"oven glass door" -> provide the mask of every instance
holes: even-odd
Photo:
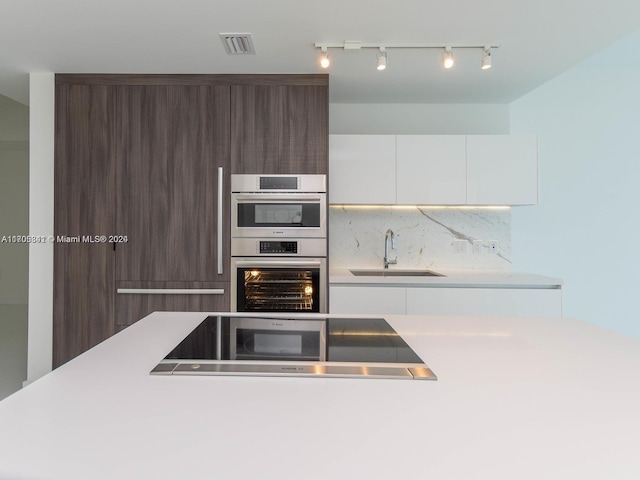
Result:
[[[252,262],[241,262],[235,269],[235,300],[237,312],[306,312],[323,313],[321,294],[323,271],[322,261],[312,265],[299,264],[295,266],[293,261],[278,267],[277,262],[273,262],[272,266],[261,266],[259,261],[254,265],[246,265]]]
[[[295,194],[291,195],[257,194],[232,194],[232,237],[273,235],[296,236],[307,236],[326,237],[326,194]]]

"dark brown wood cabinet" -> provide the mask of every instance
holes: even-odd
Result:
[[[108,243],[85,241],[87,236],[108,235],[114,233],[115,219],[115,97],[113,87],[102,85],[63,85],[56,85],[55,150],[54,188],[55,192],[54,215],[54,247],[53,362],[56,366],[79,354],[113,334],[114,293],[115,289],[113,245]],[[102,321],[90,321],[98,317]]]
[[[117,249],[116,280],[173,281],[229,281],[229,237],[223,234],[223,245],[218,245],[217,229],[228,231],[228,225],[218,225],[218,205],[229,206],[229,86],[177,85],[164,86],[117,86],[117,139],[117,232],[128,236],[128,242],[119,244]],[[218,254],[224,255],[223,268],[218,271]],[[223,180],[223,190],[218,189],[219,174]],[[225,224],[229,216],[225,210]]]
[[[230,173],[328,173],[328,76],[316,75],[56,75],[55,186],[54,235],[79,240],[54,244],[53,364],[55,368],[155,310],[182,311],[229,311],[230,225]],[[225,294],[139,293],[157,289],[195,289],[223,290]],[[117,236],[119,243],[84,242],[83,237],[101,236]],[[223,209],[222,223],[218,223],[218,205]],[[222,191],[218,191],[218,174],[222,173]]]
[[[229,282],[179,282],[173,281],[167,282],[145,281],[117,281],[117,313],[115,317],[115,329],[119,330],[136,322],[153,311],[198,311],[202,312],[229,311]],[[210,292],[205,294],[183,293],[162,294],[154,293],[136,293],[140,291],[157,291],[160,290],[183,290],[190,292],[197,290],[205,290]]]
[[[245,84],[235,84],[231,86],[231,161],[232,173],[301,174],[328,174],[328,85],[325,77],[312,76],[300,78],[294,77],[282,84],[272,84],[268,78],[261,77]]]
[[[117,210],[116,223],[118,232],[125,232],[129,241],[117,245],[116,274],[115,327],[129,325],[155,310],[184,311],[229,310],[229,235],[224,233],[219,244],[218,230],[229,232],[229,214],[218,217],[218,205],[229,205],[229,157],[230,93],[228,85],[206,85],[149,85],[117,87],[117,177],[116,186]],[[190,291],[204,289],[220,291],[215,294],[195,294],[157,293],[177,289]],[[149,292],[136,294],[122,293],[131,288]]]

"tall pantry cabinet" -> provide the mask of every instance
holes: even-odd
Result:
[[[115,261],[116,276],[115,321],[116,329],[128,326],[154,310],[194,310],[207,311],[228,309],[227,293],[229,279],[228,264],[218,265],[218,256],[229,251],[229,239],[223,235],[220,246],[217,231],[224,228],[224,221],[217,216],[218,205],[228,205],[229,185],[229,87],[206,85],[128,85],[116,87],[117,110],[116,232],[127,235],[127,242],[116,244]],[[218,188],[220,174],[222,178],[222,189]]]
[[[82,236],[109,235],[115,232],[116,197],[115,180],[116,163],[115,150],[115,89],[106,85],[89,85],[57,84],[56,89],[54,198],[54,233],[58,240],[54,245],[53,365],[57,366],[103,340],[114,333],[113,325],[115,285],[114,253],[112,244],[81,242]]]
[[[54,236],[59,237],[54,248],[53,364],[55,368],[153,311],[229,311],[230,300],[230,173],[328,173],[328,77],[324,75],[281,76],[241,75],[56,75],[56,92]],[[236,94],[242,91],[277,91],[266,104],[250,106],[239,100],[254,97]]]

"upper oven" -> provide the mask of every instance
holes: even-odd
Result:
[[[327,227],[326,196],[326,175],[258,175],[236,174],[231,176],[231,188],[232,192],[231,205],[232,210],[231,229],[231,238],[254,237],[269,237],[284,238],[305,237],[326,238]]]

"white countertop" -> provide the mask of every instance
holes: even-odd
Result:
[[[429,287],[472,288],[561,288],[562,280],[556,278],[528,273],[505,270],[444,269],[434,268],[434,271],[445,276],[388,276],[354,276],[350,270],[383,270],[379,269],[354,267],[352,268],[331,268],[329,274],[329,285],[396,285]],[[413,270],[390,266],[388,270]]]
[[[438,381],[315,378],[173,377],[147,375],[157,362],[206,315],[199,313],[154,313],[8,398],[0,402],[0,479],[212,479],[379,479],[402,478],[467,479],[640,479],[640,341],[574,319],[494,318],[389,316],[388,320],[438,375]]]

